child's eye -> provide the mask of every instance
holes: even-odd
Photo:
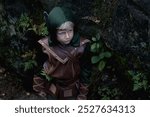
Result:
[[[72,32],[74,30],[69,30],[69,32]]]
[[[65,31],[59,31],[61,32],[57,32],[57,34],[62,35],[66,33]]]

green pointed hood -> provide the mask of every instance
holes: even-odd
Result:
[[[73,14],[70,9],[68,9],[64,7],[54,7],[48,15],[47,23],[49,32],[50,33],[49,40],[49,44],[50,46],[57,45],[59,43],[56,38],[56,33],[57,29],[59,26],[67,21],[70,21],[74,23],[74,36],[71,42],[69,43],[73,46],[79,46],[80,41],[78,32],[77,31],[76,25],[75,18]]]

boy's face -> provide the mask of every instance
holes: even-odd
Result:
[[[59,27],[57,29],[57,35],[56,33],[57,37],[57,40],[62,44],[69,44],[71,41],[73,37],[74,33],[73,28],[74,26],[72,22],[68,21],[64,23]]]

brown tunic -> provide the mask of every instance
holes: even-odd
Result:
[[[52,83],[47,83],[40,79],[40,81],[39,82],[39,77],[36,76],[34,79],[35,86],[34,84],[33,89],[37,91],[38,91],[42,89],[45,92],[54,96],[59,99],[64,99],[68,97],[73,97],[77,95],[78,91],[77,81],[79,80],[80,70],[79,60],[83,53],[86,46],[86,43],[90,41],[89,40],[82,38],[80,40],[80,46],[78,47],[74,47],[67,45],[68,46],[59,45],[50,47],[48,44],[48,38],[45,38],[38,41],[42,46],[43,48],[43,52],[47,54],[48,56],[48,60],[44,63],[43,67],[45,72],[48,76],[52,77],[53,79]],[[37,86],[38,83],[42,84],[41,89],[38,87]]]

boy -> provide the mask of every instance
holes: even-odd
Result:
[[[90,81],[91,69],[90,56],[89,51],[90,49],[89,40],[80,37],[77,31],[75,20],[75,19],[71,11],[66,8],[60,7],[56,7],[52,9],[52,10],[48,15],[46,19],[47,24],[49,33],[50,33],[50,36],[45,38],[38,41],[42,46],[43,48],[43,52],[49,56],[43,65],[44,72],[47,76],[37,75],[39,76],[34,76],[33,81],[33,90],[34,90],[40,94],[45,96],[49,99],[87,99],[88,90],[88,86]]]

